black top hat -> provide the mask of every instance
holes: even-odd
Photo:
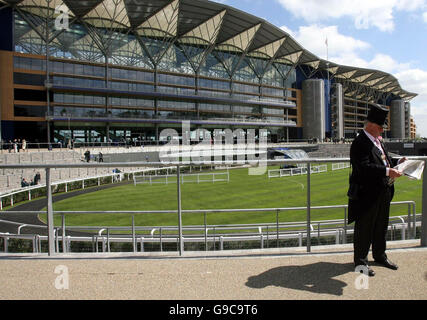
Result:
[[[388,111],[389,110],[384,108],[379,105],[371,105],[367,118],[368,121],[375,123],[383,127],[387,127],[388,126],[387,121]]]

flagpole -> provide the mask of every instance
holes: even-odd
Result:
[[[328,45],[328,39],[327,36],[325,41],[326,49],[326,55],[327,77],[327,104],[328,110],[330,107],[330,83],[329,72],[329,68]],[[333,138],[332,136],[331,134],[331,138]]]
[[[328,62],[328,40],[327,36],[325,41],[326,49],[326,59]]]

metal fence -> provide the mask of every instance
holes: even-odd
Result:
[[[115,167],[138,167],[142,166],[149,167],[165,167],[176,166],[176,171],[177,181],[181,181],[180,172],[180,167],[192,165],[200,166],[200,163],[184,162],[155,162],[109,163],[90,163],[68,164],[42,164],[0,165],[0,169],[33,168],[46,170],[46,176],[47,196],[46,200],[48,255],[54,255],[56,251],[55,248],[55,229],[53,219],[54,212],[52,202],[52,192],[51,169],[56,168],[81,168],[104,167],[112,168]],[[295,160],[291,159],[281,160],[260,160],[246,163],[255,166],[261,166],[285,164],[307,164],[307,171],[306,206],[298,209],[306,211],[305,233],[306,237],[306,248],[307,252],[311,252],[312,221],[311,216],[311,211],[318,208],[311,205],[311,176],[313,164],[335,163],[350,162],[348,158],[327,158],[323,159],[301,159]],[[173,212],[177,213],[177,225],[178,235],[177,237],[179,254],[182,255],[184,250],[184,240],[183,233],[182,214],[188,211],[182,210],[181,203],[181,184],[177,183],[177,210]],[[427,214],[422,214],[421,219],[421,246],[427,246]],[[422,212],[427,211],[427,179],[423,178],[422,201],[423,205]],[[233,165],[233,161],[226,163],[223,161],[212,161],[204,164],[216,166]],[[407,157],[408,159],[421,160],[427,160],[427,157]],[[415,232],[416,225],[416,221],[412,219],[412,232]],[[132,235],[135,235],[135,227],[132,223]],[[63,219],[63,231],[65,228],[65,219]],[[296,209],[294,208],[275,208],[278,209]],[[64,233],[63,246],[65,246],[65,235]],[[133,236],[132,240],[135,245],[135,237]],[[415,218],[415,208],[412,215]],[[135,212],[125,212],[131,214]],[[59,215],[59,212],[54,213]]]
[[[204,225],[189,225],[183,226],[183,244],[198,243],[207,251],[209,246],[215,251],[218,243],[220,250],[224,250],[224,243],[241,242],[255,242],[254,247],[259,243],[259,248],[279,247],[280,240],[294,240],[291,244],[301,247],[308,234],[305,228],[305,222],[279,222],[279,213],[287,211],[305,211],[307,207],[292,207],[288,208],[238,209],[206,210],[182,210],[182,214],[204,214]],[[176,214],[176,211],[58,211],[54,213],[60,215],[62,219],[61,226],[54,227],[55,245],[55,252],[60,252],[60,241],[62,245],[62,253],[71,252],[71,242],[81,242],[92,243],[92,252],[99,252],[99,246],[102,252],[111,252],[110,247],[111,243],[130,243],[133,252],[138,252],[138,246],[143,253],[145,244],[155,244],[159,246],[159,250],[163,252],[163,244],[168,243],[180,244],[176,226],[135,226],[135,216],[154,213],[161,214]],[[342,210],[344,219],[311,221],[309,234],[320,243],[321,239],[328,239],[336,244],[346,244],[348,238],[355,230],[346,224],[347,205],[337,205],[335,206],[316,206],[311,208],[315,210],[328,210],[335,209]],[[392,206],[407,206],[407,215],[393,216],[389,218],[390,240],[397,238],[403,240],[416,238],[416,229],[421,223],[421,214],[416,214],[415,201],[392,202]],[[276,213],[276,222],[251,224],[230,224],[224,225],[208,224],[207,214],[230,213]],[[105,213],[115,215],[130,215],[129,226],[66,226],[66,218],[77,214],[93,215]],[[45,229],[45,226],[36,225],[0,220],[0,222],[16,226],[16,234],[0,233],[0,239],[3,239],[4,252],[8,252],[8,239],[16,239],[32,241],[33,252],[41,253],[41,241],[46,241],[48,237],[38,234],[22,234],[22,229],[31,228]],[[72,231],[91,232],[92,236],[70,235]],[[37,211],[17,211],[16,214],[40,213]]]

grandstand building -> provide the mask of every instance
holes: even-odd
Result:
[[[416,94],[405,91],[396,78],[386,72],[336,64],[318,57],[305,49],[287,33],[262,19],[223,4],[202,0],[0,0],[0,87],[1,133],[3,141],[18,137],[33,141],[65,142],[69,139],[85,142],[107,142],[125,139],[158,141],[160,133],[164,128],[174,128],[179,132],[183,120],[188,120],[192,130],[203,128],[210,130],[244,128],[267,129],[269,141],[275,142],[299,139],[352,138],[363,126],[370,104],[377,103],[391,109],[386,136],[392,138],[409,138],[411,134],[410,101]]]

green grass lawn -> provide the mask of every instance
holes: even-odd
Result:
[[[182,185],[182,210],[205,209],[217,209],[306,207],[307,192],[307,176],[298,176],[267,179],[268,175],[248,175],[248,169],[235,169],[230,171],[230,182],[202,183],[190,183]],[[139,211],[162,210],[177,210],[177,184],[140,184],[136,186],[130,184],[74,197],[54,203],[54,211],[97,211],[134,210]],[[348,169],[332,171],[329,163],[327,173],[317,173],[311,175],[311,206],[339,205],[347,204]],[[210,213],[207,217],[207,224],[271,223],[276,221],[276,212],[261,212],[247,213]],[[66,225],[91,226],[129,226],[132,220],[131,215],[98,214],[94,215],[83,214],[79,215],[66,215]],[[396,182],[396,193],[393,201],[415,200],[417,204],[418,212],[421,207],[421,199],[422,181],[413,181],[403,177]],[[139,226],[168,226],[177,225],[177,214],[153,214],[135,215],[135,224]],[[327,210],[312,210],[311,220],[321,220],[344,218],[344,209],[329,209]],[[279,218],[281,222],[306,221],[306,210],[294,211],[281,212]],[[204,223],[204,214],[183,214],[183,225],[200,225]],[[408,213],[407,206],[400,205],[392,207],[391,215],[404,215]],[[55,225],[61,225],[61,217],[55,216]],[[46,220],[45,214],[41,214],[42,220]],[[270,170],[278,167],[269,167]]]

